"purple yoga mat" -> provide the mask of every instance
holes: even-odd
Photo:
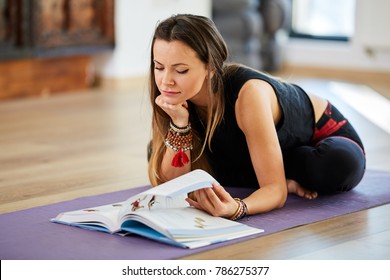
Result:
[[[94,260],[101,259],[173,259],[231,244],[252,238],[270,234],[287,229],[384,204],[390,203],[390,172],[368,170],[361,183],[353,190],[347,193],[329,196],[321,196],[314,200],[307,200],[294,196],[289,196],[285,207],[265,214],[254,216],[241,221],[246,224],[264,229],[264,233],[254,236],[239,239],[192,250],[179,248],[143,238],[135,235],[125,237],[63,225],[52,223],[48,220],[61,212],[74,210],[122,201],[131,196],[148,188],[147,186],[128,190],[81,198],[54,204],[0,215],[0,260],[25,259],[25,260],[36,259],[42,260],[53,259],[59,260],[84,259]],[[241,195],[237,195],[237,189],[229,188],[233,196],[244,196],[251,191],[245,190],[245,194],[240,190]]]

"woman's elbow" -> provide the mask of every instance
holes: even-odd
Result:
[[[288,193],[287,190],[280,190],[278,193],[276,204],[276,208],[279,209],[279,208],[283,208],[287,200]]]

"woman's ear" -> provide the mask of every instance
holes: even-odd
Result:
[[[215,69],[211,69],[213,70],[210,70],[208,76],[207,75],[206,79],[210,78],[210,80],[214,77],[215,73]]]

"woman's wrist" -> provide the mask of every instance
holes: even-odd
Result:
[[[181,119],[172,119],[171,122],[171,124],[178,128],[183,128],[188,126],[189,124],[189,120],[187,119],[179,120]]]
[[[182,167],[186,164],[190,162],[186,152],[192,150],[193,146],[192,145],[192,131],[190,122],[185,127],[180,127],[176,125],[171,121],[170,126],[168,130],[167,135],[164,142],[166,146],[174,151],[176,155],[172,159],[171,165],[175,167]]]
[[[170,121],[170,129],[174,131],[174,132],[181,133],[185,133],[191,130],[191,126],[190,122],[186,122],[188,123],[184,126],[180,126],[176,125],[173,121]]]
[[[244,201],[238,198],[235,198],[235,200],[237,203],[237,207],[235,212],[229,219],[234,221],[237,220],[241,219],[248,215],[248,210],[247,206]]]

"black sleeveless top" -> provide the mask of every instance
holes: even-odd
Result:
[[[241,67],[231,75],[224,78],[225,110],[223,120],[216,130],[211,142],[211,151],[206,145],[206,152],[215,177],[222,186],[229,186],[258,188],[259,186],[251,161],[248,148],[244,134],[238,126],[235,114],[235,104],[241,88],[248,80],[255,79],[259,79],[265,81],[271,85],[276,93],[277,98],[282,110],[282,117],[276,128],[278,137],[282,152],[292,148],[310,143],[314,129],[314,112],[308,95],[298,86],[293,84],[282,82],[276,79],[253,70]],[[205,128],[197,116],[194,110],[191,110],[190,119],[193,127],[201,136],[204,135]]]

